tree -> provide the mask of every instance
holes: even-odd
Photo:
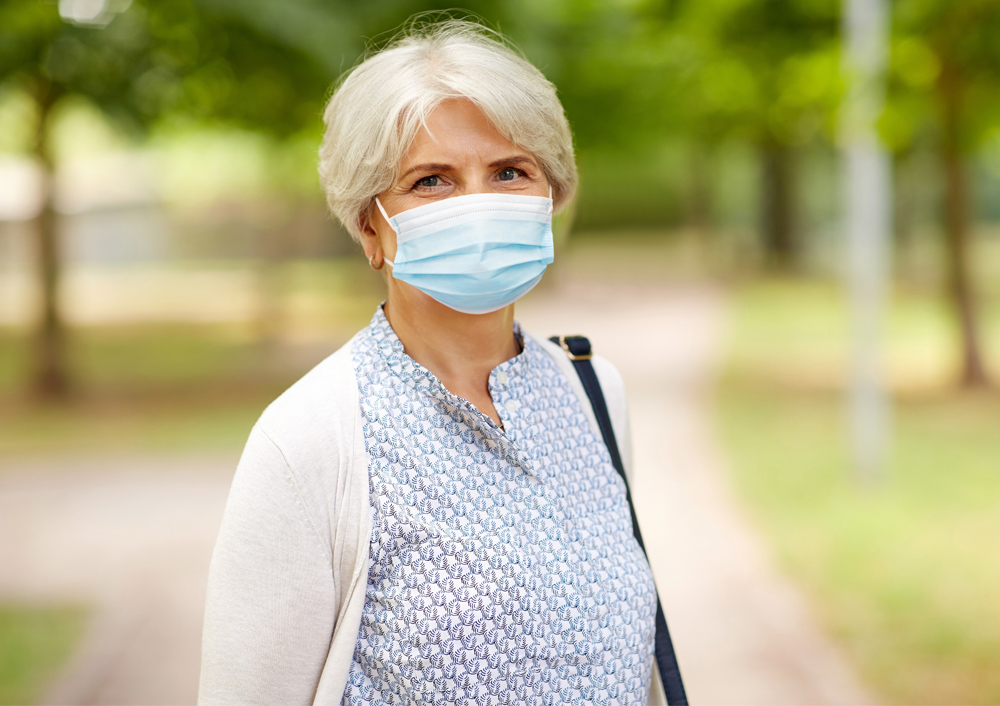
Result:
[[[729,3],[729,10],[721,14],[715,33],[717,60],[736,63],[749,86],[742,88],[748,97],[745,107],[730,114],[730,130],[741,132],[758,147],[761,169],[761,239],[767,263],[775,269],[788,269],[795,264],[801,249],[800,238],[799,147],[822,135],[823,125],[829,125],[839,94],[837,67],[839,3],[834,0],[760,0],[752,2]]]
[[[36,337],[34,387],[44,397],[62,397],[69,391],[65,326],[59,308],[60,248],[53,196],[54,156],[50,148],[53,118],[61,101],[71,96],[86,99],[122,127],[139,134],[164,116],[181,114],[197,120],[222,121],[285,135],[317,123],[323,95],[342,64],[357,55],[361,47],[351,24],[335,12],[337,7],[311,0],[299,0],[281,4],[224,0],[135,0],[108,0],[98,3],[9,0],[0,6],[0,88],[25,91],[34,101],[37,123],[31,151],[43,172],[43,204],[32,225],[38,253],[42,313]]]
[[[987,386],[989,379],[982,352],[973,279],[970,269],[971,248],[970,217],[972,200],[967,177],[969,157],[988,135],[1000,113],[1000,43],[1000,4],[992,0],[964,0],[958,3],[941,0],[900,0],[895,6],[896,36],[893,60],[892,102],[884,122],[888,140],[899,150],[909,149],[920,140],[928,138],[934,143],[944,180],[944,221],[947,291],[959,325],[961,345],[961,384],[971,387]]]
[[[819,140],[832,141],[839,90],[838,65],[839,3],[835,0],[656,0],[638,5],[627,14],[610,4],[575,10],[576,25],[564,23],[552,31],[561,33],[547,42],[561,56],[555,73],[558,86],[570,89],[564,99],[581,143],[595,135],[606,140],[617,132],[617,139],[650,146],[669,136],[686,140],[695,168],[689,170],[689,215],[696,225],[708,219],[709,157],[717,144],[726,140],[752,144],[758,151],[761,171],[760,192],[761,244],[769,265],[779,270],[793,266],[800,248],[798,231],[797,156],[803,146]],[[580,59],[572,60],[578,43]]]
[[[42,170],[42,207],[32,223],[39,260],[39,278],[42,297],[42,311],[35,354],[37,366],[35,383],[38,391],[45,396],[59,396],[66,393],[68,385],[65,361],[65,331],[59,308],[59,258],[58,226],[53,199],[54,158],[51,151],[50,136],[55,108],[63,97],[69,94],[81,94],[107,102],[116,102],[123,83],[128,83],[142,56],[136,52],[132,28],[125,22],[119,22],[103,36],[104,42],[96,41],[95,30],[64,22],[54,4],[23,1],[4,4],[0,9],[0,85],[18,87],[32,97],[36,112],[36,125],[31,150]]]

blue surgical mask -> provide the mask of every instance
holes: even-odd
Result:
[[[471,314],[484,314],[498,310],[518,300],[538,283],[554,254],[551,224],[553,203],[551,198],[504,194],[469,194],[445,199],[405,211],[389,218],[376,197],[376,204],[397,235],[397,249],[394,262],[387,259],[394,278],[409,284],[456,311]]]

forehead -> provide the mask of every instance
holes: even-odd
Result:
[[[427,161],[465,163],[480,161],[488,163],[505,156],[528,153],[501,134],[485,115],[473,102],[466,99],[449,99],[439,104],[427,117],[424,125],[418,130],[405,155],[401,166],[405,170],[408,165]]]

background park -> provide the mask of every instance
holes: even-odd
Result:
[[[1000,0],[896,0],[890,4],[876,130],[891,165],[889,275],[878,350],[886,404],[884,457],[859,474],[852,450],[850,391],[854,350],[844,206],[845,4],[835,0],[468,0],[452,16],[476,15],[508,36],[556,85],[574,130],[582,184],[575,206],[557,222],[557,263],[519,311],[536,335],[583,332],[622,369],[634,401],[640,518],[658,530],[647,539],[693,702],[1000,703],[1000,187]],[[271,399],[367,323],[383,287],[348,237],[326,213],[315,170],[323,104],[338,76],[415,13],[449,7],[415,0],[4,0],[0,5],[0,703],[173,703],[193,697],[204,572],[229,479],[250,426]],[[172,644],[165,615],[189,632],[176,672],[149,672],[170,661],[147,646]],[[789,684],[827,664],[813,691]],[[817,637],[794,637],[805,624]]]

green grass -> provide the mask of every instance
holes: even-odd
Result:
[[[0,337],[0,385],[8,388],[0,411],[0,457],[68,453],[114,453],[140,451],[209,450],[239,448],[261,410],[309,365],[275,369],[269,352],[223,326],[147,326],[91,327],[76,331],[72,347],[72,367],[76,384],[70,399],[57,403],[40,402],[28,394],[23,382],[29,339],[15,332]]]
[[[209,385],[199,388],[182,386],[172,390],[162,389],[136,390],[120,394],[102,392],[61,404],[12,403],[0,416],[0,457],[138,453],[156,453],[180,451],[226,451],[240,449],[254,422],[264,409],[287,385],[277,382],[243,385]]]
[[[1000,521],[1000,394],[960,393],[946,386],[953,374],[946,316],[930,297],[909,293],[895,298],[888,357],[895,391],[893,455],[884,484],[868,488],[856,483],[850,469],[843,383],[846,356],[844,307],[831,287],[787,282],[750,285],[736,294],[729,365],[718,396],[719,425],[737,487],[786,570],[807,588],[823,621],[844,646],[864,679],[885,698],[896,703],[1000,703]],[[991,342],[996,340],[997,320],[988,320]]]
[[[81,636],[84,624],[84,612],[78,608],[47,608],[0,605],[0,704],[33,704],[39,702],[44,691],[68,657]]]
[[[294,381],[367,323],[382,295],[377,279],[361,261],[291,262],[275,266],[267,286],[275,312],[268,334],[260,321],[203,324],[154,322],[134,324],[75,326],[69,331],[68,354],[73,389],[69,399],[58,403],[42,403],[31,394],[32,342],[28,331],[18,328],[0,328],[0,458],[64,454],[239,450],[262,409]],[[181,288],[190,267],[165,268]],[[121,273],[111,267],[100,273],[112,285]],[[128,296],[135,277],[121,281],[121,296]],[[222,289],[217,296],[224,297],[233,294]]]

